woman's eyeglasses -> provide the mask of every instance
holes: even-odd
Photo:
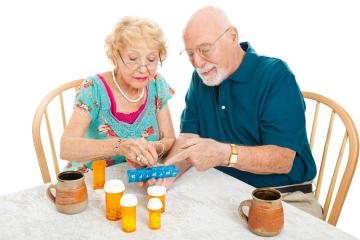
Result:
[[[144,66],[150,74],[151,69],[152,70],[156,70],[158,66],[162,67],[162,61],[160,57],[160,54],[156,59],[149,61],[151,60],[146,60],[146,64],[142,64],[138,62],[135,60],[127,59],[127,61],[124,61],[124,60],[120,52],[121,51],[118,51],[120,58],[125,66],[127,66],[130,70],[134,71]]]

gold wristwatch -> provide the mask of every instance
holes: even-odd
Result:
[[[228,163],[227,167],[232,167],[236,164],[238,157],[238,153],[237,146],[234,144],[230,144],[231,148],[231,155],[229,159],[229,163]]]

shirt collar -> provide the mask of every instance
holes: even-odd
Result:
[[[256,64],[258,60],[258,56],[254,49],[251,47],[250,43],[246,42],[240,42],[240,47],[245,51],[245,55],[240,65],[235,72],[234,72],[227,78],[229,79],[236,82],[247,82],[250,80],[249,75],[252,75],[252,73],[255,69],[257,64]]]

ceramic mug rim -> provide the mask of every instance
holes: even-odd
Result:
[[[78,171],[66,171],[59,173],[57,177],[57,180],[63,182],[73,182],[77,181],[81,180],[79,181],[83,180],[84,176],[84,174],[82,172]],[[77,174],[81,175],[81,177],[77,179],[61,179],[60,177],[67,174],[71,174],[69,173]]]
[[[281,192],[273,188],[257,188],[252,191],[252,198],[257,201],[271,203],[275,203],[281,201],[282,197]],[[262,192],[260,191],[269,191],[278,195],[278,198],[273,200],[267,200],[259,198],[258,198],[254,195],[258,192]]]

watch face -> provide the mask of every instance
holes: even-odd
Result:
[[[230,167],[234,166],[237,161],[238,156],[237,155],[237,146],[233,144],[230,144],[231,148],[231,157],[230,157],[228,166]]]
[[[237,161],[237,155],[233,155],[233,153],[230,158],[228,166],[230,167],[234,166]]]

